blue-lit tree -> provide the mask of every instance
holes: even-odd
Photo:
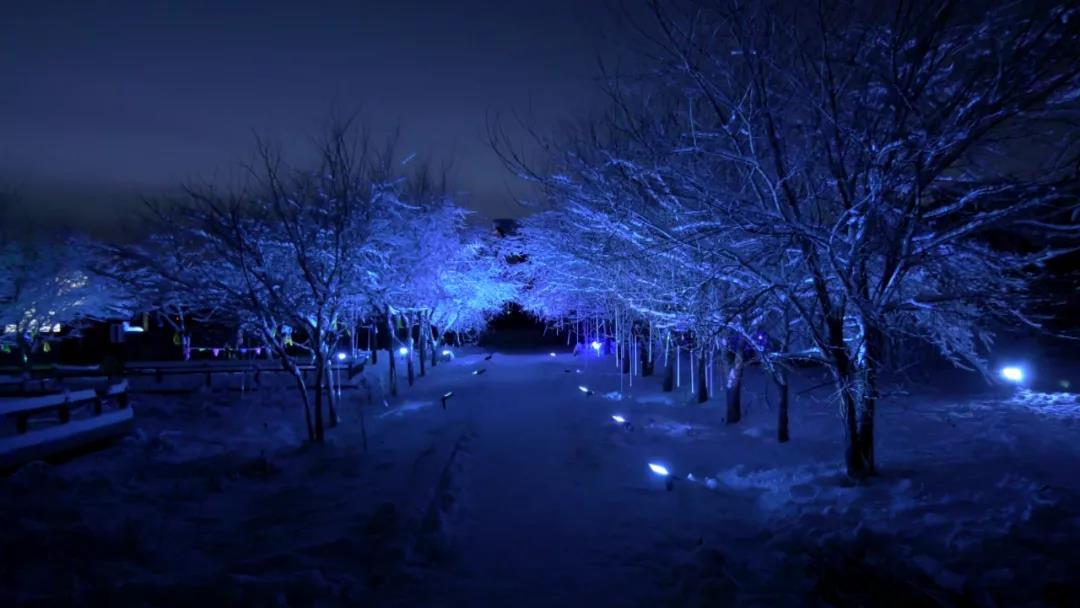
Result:
[[[783,351],[769,357],[770,365],[792,357],[811,358],[829,370],[836,387],[845,437],[847,473],[856,479],[875,472],[874,424],[886,351],[913,338],[933,345],[954,364],[986,373],[986,351],[995,329],[1008,324],[1039,325],[1030,313],[1031,285],[1046,260],[1076,244],[1078,133],[1074,121],[1080,100],[1080,14],[1073,4],[1004,5],[972,10],[947,1],[903,2],[890,11],[859,4],[718,1],[651,3],[652,20],[639,28],[652,51],[651,78],[610,82],[614,103],[605,128],[584,130],[555,159],[554,172],[521,172],[542,182],[552,193],[615,220],[597,220],[597,229],[657,255],[669,247],[686,251],[687,261],[672,272],[707,277],[719,297],[710,302],[727,332],[746,333],[758,322],[781,327]],[[1025,236],[1028,249],[1002,247],[996,234]],[[639,241],[643,230],[659,240]],[[619,291],[622,276],[610,284]]]
[[[207,307],[218,303],[241,324],[253,330],[294,375],[303,400],[309,437],[317,442],[324,439],[323,397],[329,404],[331,425],[335,422],[332,391],[327,390],[333,353],[346,329],[349,310],[374,306],[369,296],[378,291],[379,269],[386,267],[394,229],[402,212],[410,207],[402,198],[404,186],[391,146],[375,146],[366,132],[348,123],[333,124],[319,146],[318,166],[298,170],[287,165],[269,146],[261,145],[246,188],[236,191],[220,191],[212,187],[187,187],[184,197],[158,205],[154,216],[160,238],[186,253],[154,258],[144,255],[140,258],[175,289],[197,294]],[[309,351],[315,368],[314,402],[309,401],[309,388],[288,350],[298,348]],[[187,261],[183,273],[177,273],[177,256]]]
[[[126,318],[132,314],[132,297],[120,285],[92,273],[88,263],[92,250],[80,239],[48,238],[29,230],[17,237],[0,229],[0,347],[17,351],[23,364],[29,365],[33,354],[41,350],[49,350],[52,343],[63,338],[77,335],[81,325],[87,322]]]

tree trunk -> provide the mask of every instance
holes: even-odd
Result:
[[[726,404],[726,420],[727,424],[733,424],[739,422],[742,416],[741,407],[741,397],[742,367],[741,361],[736,359],[726,372],[725,384]]]
[[[861,479],[866,477],[867,473],[865,465],[860,452],[861,447],[859,439],[857,412],[857,398],[851,386],[841,386],[841,398],[842,416],[845,427],[845,461],[847,476],[853,479]]]
[[[779,392],[778,435],[778,442],[783,443],[788,442],[790,438],[789,431],[789,389],[785,372],[781,370],[777,370],[774,380],[777,386]]]
[[[704,403],[709,400],[706,369],[706,360],[705,349],[701,347],[697,365],[698,365],[697,392],[697,403]]]
[[[292,363],[288,363],[298,387],[302,400],[307,431],[309,440],[313,441],[315,438],[314,428],[311,413],[310,403],[307,390],[302,371]]]
[[[419,376],[423,378],[426,374],[426,362],[427,346],[430,333],[427,329],[427,318],[426,313],[421,313],[419,325],[419,342],[418,346]]]
[[[643,377],[653,375],[653,370],[654,362],[650,357],[650,350],[648,341],[646,344],[640,346],[639,349],[641,368],[641,374]],[[651,340],[651,336],[649,336],[647,340]]]
[[[414,348],[413,329],[414,325],[412,315],[406,316],[407,341],[407,351],[406,355],[407,359],[407,379],[409,387],[413,386],[415,377],[414,372],[414,359],[413,355]]]
[[[377,358],[378,349],[377,326],[374,322],[369,327],[369,342],[370,358],[372,365],[376,365],[378,363]]]
[[[329,428],[336,428],[339,422],[339,418],[336,409],[336,403],[337,399],[335,391],[332,388],[333,373],[331,359],[326,358],[326,383],[328,391],[328,400]]]
[[[322,402],[324,386],[324,376],[325,366],[321,355],[317,355],[316,360],[315,392],[314,419],[315,441],[319,443],[324,442],[324,428],[322,410]]]
[[[857,444],[858,456],[862,463],[865,475],[874,475],[876,471],[876,466],[874,448],[874,431],[875,401],[871,395],[863,398],[859,412]]]
[[[663,392],[671,392],[674,390],[675,358],[678,355],[676,350],[673,354],[670,341],[667,341],[665,345],[666,358],[667,362],[662,388]]]
[[[396,369],[396,354],[394,351],[394,346],[396,333],[393,325],[394,321],[387,305],[386,312],[386,322],[388,333],[388,347],[389,385],[389,389],[391,396],[397,396]]]
[[[437,366],[439,351],[441,347],[441,337],[437,339],[437,338],[432,337],[431,360],[431,367],[433,368]],[[430,332],[430,326],[429,329]]]
[[[874,429],[877,392],[877,368],[879,360],[880,351],[878,347],[880,343],[879,333],[870,328],[865,328],[865,352],[860,362],[862,368],[860,375],[861,385],[859,392],[857,434],[857,451],[866,475],[875,475],[876,469],[874,442]]]
[[[627,340],[623,342],[621,349],[622,359],[622,375],[630,374],[631,369],[630,340]]]

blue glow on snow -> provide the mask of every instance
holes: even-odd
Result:
[[[1006,366],[1001,369],[1000,373],[1001,377],[1007,381],[1014,383],[1018,383],[1023,382],[1025,375],[1024,371],[1022,368],[1015,366]]]
[[[649,463],[649,467],[653,473],[662,476],[669,476],[670,474],[669,470],[665,466],[655,463]]]

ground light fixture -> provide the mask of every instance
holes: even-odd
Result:
[[[587,396],[591,396],[594,392],[587,387],[583,385],[578,386],[578,390],[585,394]]]
[[[649,462],[648,466],[652,473],[665,479],[665,487],[669,492],[673,489],[674,478],[667,467],[661,464],[653,462]]]
[[[1000,377],[1006,381],[1014,384],[1018,384],[1024,382],[1026,375],[1024,369],[1018,366],[1003,366],[999,373]]]
[[[397,350],[401,356],[405,356],[409,354],[409,349],[406,347],[401,347]]]
[[[336,354],[336,358],[340,361],[344,361],[347,359],[348,355],[344,352],[339,352]]]
[[[591,344],[592,347],[598,355],[602,347],[602,343],[598,340],[594,340]]]

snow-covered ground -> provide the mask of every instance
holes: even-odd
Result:
[[[400,377],[401,396],[364,409],[370,449],[362,451],[359,391],[346,391],[341,424],[322,448],[304,445],[300,402],[287,387],[240,392],[202,391],[187,395],[135,395],[137,433],[113,446],[60,465],[33,463],[0,481],[0,605],[119,605],[411,606],[1080,605],[1077,542],[1080,538],[1080,407],[1074,394],[921,391],[882,403],[879,421],[879,476],[855,488],[840,474],[840,426],[822,379],[806,375],[794,389],[790,444],[775,442],[775,393],[754,373],[747,378],[744,421],[725,427],[719,400],[696,406],[687,392],[661,393],[659,377],[634,379],[632,388],[607,358],[497,353],[490,361],[474,351],[438,367],[410,389]],[[648,463],[666,465],[677,479],[669,492]],[[453,390],[444,411],[438,397]]]

